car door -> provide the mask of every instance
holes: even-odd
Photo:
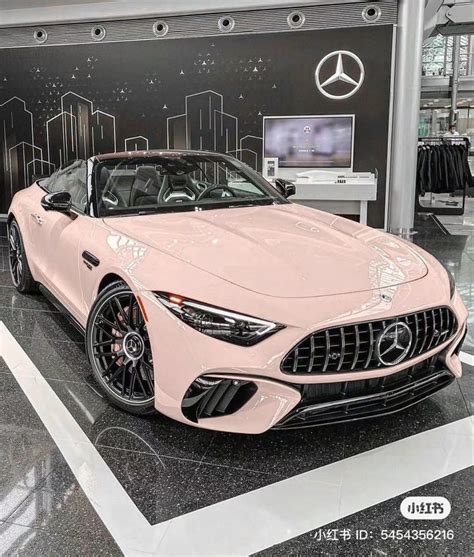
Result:
[[[42,185],[48,194],[67,190],[71,195],[73,209],[70,214],[66,214],[51,210],[45,210],[40,203],[30,221],[30,225],[35,249],[37,253],[36,266],[39,275],[38,279],[81,323],[84,311],[80,281],[80,263],[82,259],[80,255],[80,248],[81,238],[88,234],[91,227],[91,218],[85,214],[87,202],[87,167],[85,161],[75,161],[61,169]]]

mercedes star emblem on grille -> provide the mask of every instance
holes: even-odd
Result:
[[[377,340],[376,348],[379,361],[385,366],[395,365],[403,361],[406,357],[412,348],[413,338],[412,332],[408,325],[402,322],[396,322],[387,326],[380,334]]]
[[[360,58],[353,53],[345,50],[338,50],[330,53],[323,57],[316,68],[315,75],[315,80],[318,90],[325,96],[332,99],[339,100],[348,98],[355,94],[360,88],[364,80],[365,74],[364,66]],[[337,94],[328,90],[332,84],[341,82],[351,86],[349,91]],[[331,65],[331,68],[334,67],[334,72],[321,83],[321,70],[327,65]],[[352,60],[356,62],[358,68],[351,68],[351,75],[345,72],[344,59],[347,61]],[[333,58],[337,58],[334,66]]]

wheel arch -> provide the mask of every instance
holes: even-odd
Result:
[[[9,266],[14,287],[21,293],[31,293],[36,292],[38,288],[38,284],[35,278],[34,271],[34,265],[27,255],[30,244],[29,245],[28,229],[25,234],[22,229],[21,224],[15,213],[10,209],[7,216],[7,234],[8,238]],[[11,266],[11,260],[10,256],[11,248],[10,232],[13,221],[15,221],[15,226],[18,231],[19,239],[19,243],[21,247],[23,268],[20,278],[17,278],[17,284],[13,278],[13,272]],[[20,209],[18,214],[22,215],[22,211]]]
[[[115,282],[120,281],[126,284],[131,290],[135,291],[133,281],[121,269],[104,262],[104,268],[101,274],[99,274],[95,277],[91,277],[92,280],[85,278],[83,285],[83,294],[87,309],[87,315],[89,315],[95,303],[103,291]],[[100,263],[99,269],[101,268],[102,262]]]
[[[96,298],[105,288],[118,281],[126,282],[123,277],[118,274],[114,272],[109,272],[101,279],[98,285],[96,293]]]
[[[86,330],[89,328],[89,323],[92,311],[99,297],[104,290],[108,287],[114,283],[119,281],[123,282],[128,285],[127,281],[117,272],[110,270],[91,288],[90,293],[92,297],[88,306],[88,310]]]

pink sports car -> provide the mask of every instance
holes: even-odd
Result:
[[[289,202],[295,186],[281,179],[272,186],[249,167],[230,156],[205,152],[148,151],[99,155],[87,161],[74,161],[15,195],[8,215],[11,277],[20,293],[39,289],[83,331],[94,377],[112,403],[137,415],[157,411],[192,426],[242,433],[261,433],[271,428],[297,428],[373,417],[400,411],[437,392],[462,374],[458,355],[466,330],[467,312],[450,276],[438,261],[416,246],[358,223]]]

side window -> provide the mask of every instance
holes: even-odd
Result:
[[[58,170],[48,179],[44,181],[42,185],[51,193],[62,191],[67,191],[71,194],[73,207],[84,212],[87,202],[87,165],[85,161],[81,160],[75,160],[66,166]]]

